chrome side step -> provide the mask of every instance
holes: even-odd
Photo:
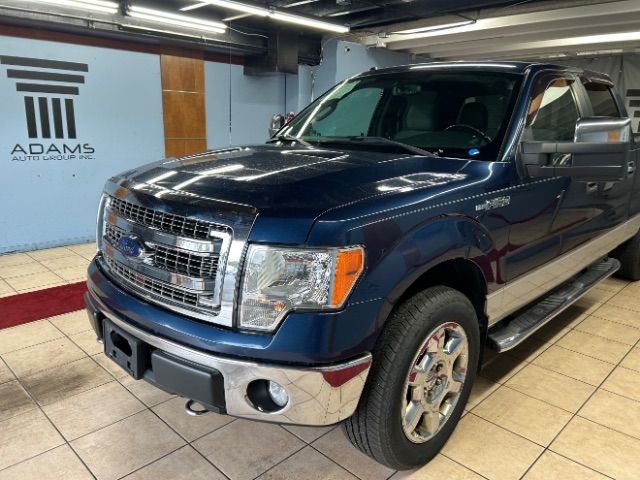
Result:
[[[601,281],[609,277],[620,268],[620,262],[612,258],[607,258],[590,266],[552,291],[546,296],[531,304],[515,315],[500,322],[491,329],[488,334],[489,346],[499,352],[503,352],[515,347],[537,330],[543,326],[579,299]]]

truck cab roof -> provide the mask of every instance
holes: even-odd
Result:
[[[570,72],[583,75],[588,78],[606,82],[612,84],[610,77],[603,73],[581,69],[577,67],[547,63],[519,61],[450,61],[446,62],[434,62],[411,64],[380,69],[372,69],[357,76],[369,76],[383,74],[393,74],[423,70],[425,71],[434,70],[475,69],[482,71],[518,73],[522,74],[544,70],[558,70]]]

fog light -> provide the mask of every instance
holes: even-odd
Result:
[[[269,394],[274,403],[280,407],[284,407],[288,403],[289,399],[288,393],[286,391],[281,385],[273,381],[268,381],[268,388]]]

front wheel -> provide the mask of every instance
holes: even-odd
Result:
[[[436,455],[449,437],[460,418],[470,393],[478,365],[480,348],[479,325],[475,311],[470,301],[461,293],[448,287],[439,286],[426,289],[407,299],[392,314],[374,350],[372,368],[356,412],[345,423],[346,434],[355,446],[381,463],[395,469],[408,469],[424,464]]]

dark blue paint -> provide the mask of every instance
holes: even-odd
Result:
[[[637,193],[631,198],[633,177],[591,198],[584,197],[584,183],[572,182],[569,178],[533,179],[523,177],[516,161],[518,139],[538,74],[561,69],[555,66],[515,63],[509,71],[523,74],[522,89],[502,148],[496,162],[416,156],[381,150],[311,148],[299,145],[266,145],[227,150],[157,163],[119,176],[113,180],[128,185],[144,183],[167,189],[179,188],[193,196],[196,207],[200,197],[243,205],[239,210],[259,212],[248,241],[255,242],[326,246],[363,245],[366,249],[366,269],[343,311],[328,313],[291,313],[274,334],[258,334],[212,326],[151,305],[114,286],[94,262],[90,268],[89,286],[99,302],[140,328],[201,350],[239,357],[306,364],[336,362],[371,350],[395,302],[421,275],[445,260],[466,259],[479,269],[489,292],[619,223],[640,210]],[[510,204],[496,209],[482,209],[479,204],[508,195]],[[411,187],[395,188],[398,177],[412,179]],[[198,217],[215,219],[215,213],[202,210]],[[580,74],[577,70],[565,69],[565,74]],[[153,180],[169,172],[175,172],[169,177]],[[364,75],[385,74],[385,69]],[[177,208],[167,202],[166,209]],[[500,68],[489,64],[482,68]]]

